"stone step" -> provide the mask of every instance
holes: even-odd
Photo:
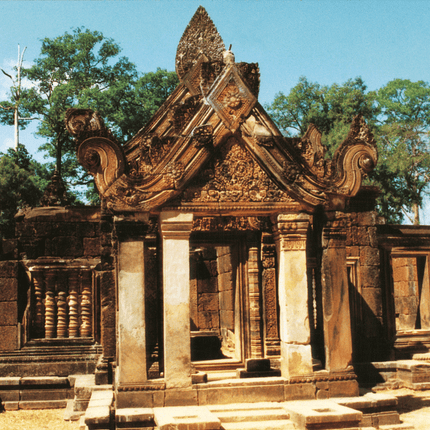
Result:
[[[248,422],[237,422],[223,423],[221,429],[226,430],[296,430],[297,428],[293,422],[289,420],[285,420],[281,419],[281,420],[254,421]]]
[[[285,410],[281,408],[259,409],[251,409],[234,410],[226,411],[218,411],[216,412],[212,411],[218,418],[222,423],[247,422],[272,421],[279,420],[288,420],[290,416]]]
[[[385,425],[380,425],[379,428],[379,430],[414,430],[414,426],[406,423],[401,423],[397,424]]]

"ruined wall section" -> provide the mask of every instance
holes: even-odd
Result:
[[[384,315],[385,299],[382,287],[381,270],[381,257],[377,237],[377,227],[379,220],[377,212],[369,210],[360,212],[355,205],[355,211],[347,214],[347,237],[346,244],[350,299],[351,319],[353,342],[353,356],[354,362],[373,361],[378,361],[386,358],[388,343]],[[368,205],[363,205],[364,210]]]
[[[18,323],[18,264],[17,259],[18,255],[17,248],[17,240],[3,240],[0,243],[0,332],[0,351],[11,351],[17,349],[18,345],[18,336],[19,332]]]
[[[87,338],[92,322],[85,315],[93,311],[88,308],[94,305],[93,298],[87,297],[91,290],[91,278],[85,278],[100,261],[100,209],[89,207],[74,208],[66,207],[42,207],[20,212],[16,218],[16,237],[12,240],[2,240],[0,254],[0,351],[13,351],[18,349],[30,340],[48,337],[76,337],[73,331]],[[47,336],[48,325],[47,321],[48,315],[54,314],[54,326],[53,336]],[[47,290],[49,274],[55,273],[56,282],[52,292]],[[47,297],[50,293],[53,297],[53,309],[48,309]],[[90,334],[97,336],[97,330],[95,326]],[[73,319],[79,313],[78,321]],[[76,305],[76,313],[72,307]]]

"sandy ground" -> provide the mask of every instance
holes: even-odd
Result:
[[[41,430],[45,429],[54,430],[79,430],[79,421],[71,422],[67,422],[63,420],[64,412],[63,408],[54,410],[43,410],[29,411],[23,410],[15,411],[11,411],[0,413],[0,430]],[[400,390],[384,391],[382,393],[390,394],[398,396],[400,417],[402,422],[414,425],[415,430],[430,430],[430,390],[421,392],[404,389],[398,389]]]

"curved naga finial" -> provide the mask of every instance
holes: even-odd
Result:
[[[336,188],[343,194],[354,196],[358,191],[364,178],[376,167],[378,156],[375,140],[364,119],[360,114],[354,117],[347,137],[335,153],[333,158],[332,167],[333,175],[332,180],[335,184]]]
[[[77,144],[76,150],[79,163],[94,177],[96,185],[100,194],[103,195],[112,184],[124,173],[125,165],[124,155],[122,149],[108,129],[105,126],[103,120],[99,114],[89,109],[68,109],[66,115],[66,127],[70,134],[76,138]]]
[[[211,19],[203,7],[199,7],[185,30],[178,45],[176,57],[176,72],[181,82],[183,78],[196,62],[200,54],[204,54],[209,61],[223,61],[223,53],[226,49],[223,41]]]

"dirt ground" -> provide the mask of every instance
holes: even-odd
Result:
[[[67,422],[63,420],[64,412],[62,408],[55,410],[42,410],[30,411],[24,410],[4,412],[0,413],[0,430],[41,430],[45,429],[54,430],[79,430],[79,421],[71,422]],[[415,426],[415,430],[430,430],[430,390],[426,391],[414,391],[406,389],[398,389],[400,390],[384,391],[381,393],[394,395],[398,398],[401,421]]]

